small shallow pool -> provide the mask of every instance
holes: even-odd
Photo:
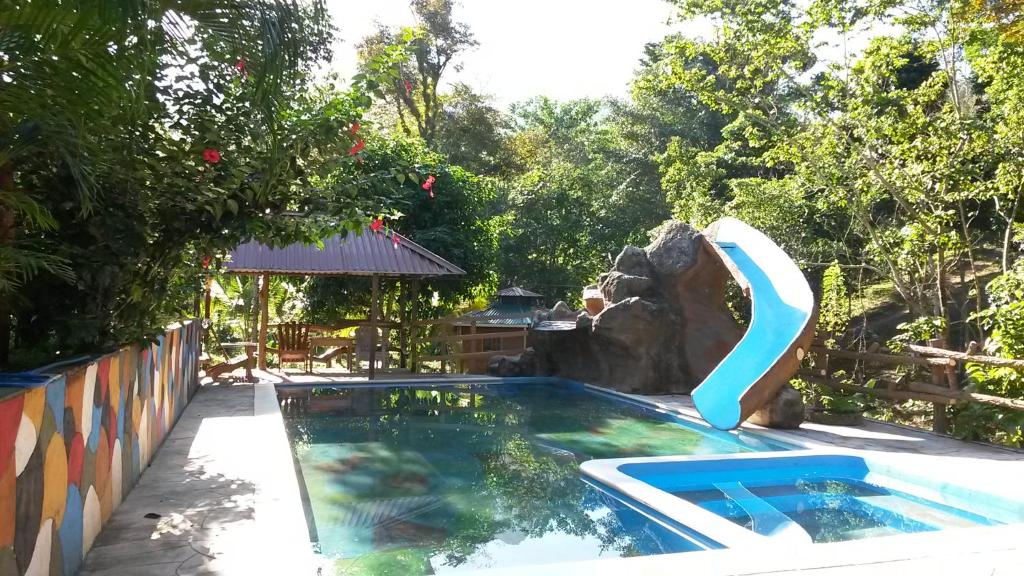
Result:
[[[279,391],[290,441],[306,490],[310,531],[322,555],[332,560],[339,574],[442,574],[466,570],[698,550],[703,547],[678,529],[671,529],[583,482],[578,466],[591,459],[690,454],[726,454],[778,450],[784,447],[741,432],[724,433],[578,384],[549,382],[545,383],[408,384],[312,388],[282,387]]]

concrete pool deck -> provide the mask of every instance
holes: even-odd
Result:
[[[274,385],[282,382],[281,374],[256,371],[259,383],[208,385],[201,387],[149,467],[100,534],[83,565],[82,576],[136,576],[211,574],[318,574]],[[1002,528],[915,534],[804,547],[798,555],[782,547],[759,550],[724,550],[586,562],[540,565],[488,572],[493,575],[530,574],[650,574],[679,573],[715,575],[848,574],[1021,574],[1024,570],[1024,531]],[[800,430],[784,432],[747,427],[789,443],[870,451],[902,462],[915,461],[954,483],[970,479],[971,487],[1012,489],[1024,500],[1024,452],[962,441],[871,420],[860,428],[805,424]],[[690,416],[696,415],[687,396],[659,396],[642,398]],[[321,379],[288,375],[284,378],[300,384]],[[360,379],[340,376],[336,380],[351,383]]]

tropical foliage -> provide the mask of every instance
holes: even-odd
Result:
[[[149,333],[171,319],[195,313],[203,276],[240,240],[316,242],[330,232],[359,230],[374,217],[468,270],[464,280],[427,283],[415,297],[430,314],[443,314],[486,298],[496,287],[515,284],[573,303],[625,244],[644,244],[650,231],[671,216],[702,226],[724,215],[737,216],[764,230],[802,264],[822,298],[821,328],[843,347],[939,339],[958,350],[974,342],[990,354],[1021,358],[1021,245],[1024,238],[1024,49],[1019,2],[932,1],[671,0],[679,18],[711,27],[706,35],[675,33],[647,47],[625,98],[556,101],[541,95],[504,109],[454,76],[478,40],[452,0],[412,0],[413,27],[386,27],[356,43],[360,70],[346,87],[321,74],[336,34],[320,0],[145,3],[0,2],[0,296],[0,321],[13,323],[10,340],[23,363],[106,347]],[[281,281],[271,287],[282,303],[274,315],[328,322],[365,305],[366,287],[348,281]],[[242,338],[251,332],[255,283],[223,276],[216,281],[217,332],[224,338]],[[958,434],[1019,444],[1021,421],[996,409],[956,408],[953,426]],[[973,367],[960,376],[965,387],[1018,398],[1024,396],[1018,371]],[[393,310],[400,300],[396,286],[384,286]]]

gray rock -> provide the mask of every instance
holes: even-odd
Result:
[[[641,343],[648,339],[657,323],[657,308],[655,304],[637,297],[632,297],[616,303],[608,307],[596,317],[593,323],[593,331],[595,335],[627,345]]]
[[[550,311],[547,320],[558,321],[575,320],[578,313],[570,307],[563,301],[558,301]]]
[[[644,393],[689,393],[732,348],[742,335],[725,303],[724,294],[729,274],[704,244],[697,231],[679,221],[664,225],[658,238],[645,250],[628,246],[620,253],[612,270],[599,276],[599,287],[605,302],[605,308],[595,315],[578,315],[561,303],[544,320],[575,320],[572,329],[530,330],[529,344],[535,350],[536,374],[559,376],[627,392]]]
[[[774,428],[789,429],[797,429],[804,420],[805,414],[805,406],[801,394],[787,383],[776,394],[770,402],[757,411],[750,417],[749,421],[755,424]]]
[[[520,363],[520,359],[517,354],[513,356],[503,355],[495,355],[488,360],[487,373],[490,375],[500,377],[512,377],[522,375]]]
[[[577,329],[589,329],[592,325],[593,319],[588,312],[584,311],[580,312],[576,319],[576,325]]]
[[[613,270],[620,273],[633,276],[652,277],[655,275],[655,270],[644,249],[634,246],[626,245],[615,260]]]
[[[614,271],[604,275],[599,287],[606,304],[613,304],[632,297],[643,297],[648,296],[653,292],[654,282],[650,277],[628,275],[617,271]]]
[[[697,230],[685,223],[673,220],[663,225],[658,236],[646,249],[646,254],[657,275],[667,280],[671,280],[688,271],[696,264],[699,245],[696,240],[699,234]]]

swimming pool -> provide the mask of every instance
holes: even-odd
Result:
[[[600,488],[622,501],[640,503],[672,522],[685,525],[703,536],[708,547],[735,548],[764,545],[769,541],[796,544],[840,542],[875,537],[1019,523],[1024,522],[1024,504],[1016,500],[948,484],[938,478],[916,475],[913,467],[885,465],[861,454],[836,451],[797,450],[784,453],[624,458],[584,462],[582,472]]]
[[[286,426],[306,492],[310,530],[321,554],[346,574],[440,574],[469,570],[699,550],[706,547],[699,537],[661,520],[650,510],[609,496],[585,482],[579,472],[580,463],[594,459],[683,454],[735,454],[780,450],[788,447],[744,432],[724,432],[583,385],[558,381],[533,381],[529,383],[416,383],[279,389]]]

